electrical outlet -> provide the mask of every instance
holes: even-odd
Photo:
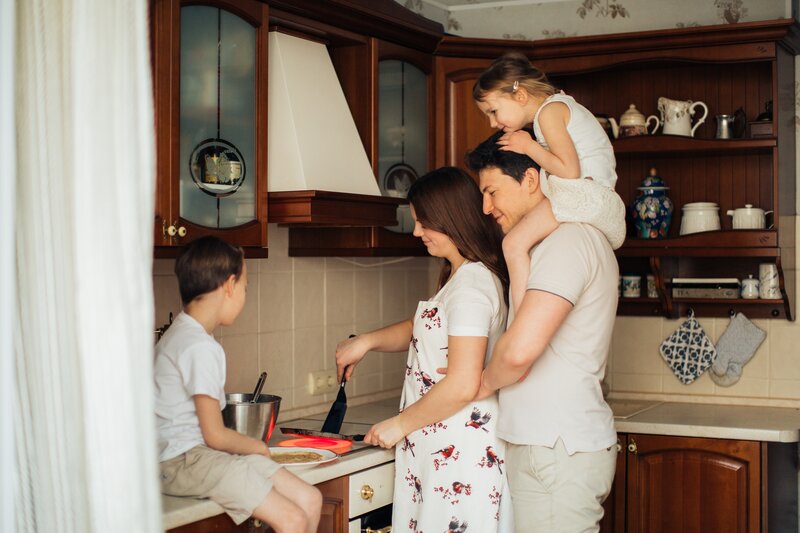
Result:
[[[322,394],[336,391],[338,386],[336,370],[324,370],[308,373],[308,390],[311,395],[320,395]]]

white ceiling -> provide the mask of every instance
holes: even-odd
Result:
[[[566,2],[571,0],[421,0],[425,3],[451,12],[459,11],[514,6],[562,2]]]

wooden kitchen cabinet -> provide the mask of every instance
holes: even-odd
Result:
[[[167,533],[264,533],[274,531],[258,520],[249,519],[237,526],[227,514],[222,514],[169,530]]]
[[[247,248],[247,256],[265,257],[267,242],[267,107],[268,5],[254,0],[151,0],[151,29],[156,139],[156,207],[154,233],[156,257],[176,256],[177,248],[202,235],[215,235]]]
[[[320,522],[318,529],[318,533],[347,533],[349,524],[348,513],[349,500],[348,495],[348,478],[344,476],[321,483],[315,486],[321,491],[323,498],[323,503]]]
[[[624,246],[617,251],[621,274],[655,275],[659,298],[621,299],[618,314],[678,317],[693,309],[697,316],[726,316],[742,310],[751,318],[794,318],[791,298],[795,294],[794,254],[795,176],[794,56],[800,48],[798,26],[790,19],[763,22],[545,40],[532,42],[444,37],[436,51],[435,76],[436,165],[462,166],[465,153],[493,132],[472,99],[472,85],[493,59],[512,49],[523,51],[553,82],[593,112],[618,118],[632,103],[645,115],[658,114],[656,104],[660,96],[682,100],[701,100],[709,106],[709,116],[697,130],[694,138],[659,134],[613,140],[618,174],[617,190],[628,207],[635,200],[638,186],[652,166],[667,183],[675,207],[668,238],[660,240],[634,238],[632,226]],[[672,299],[669,283],[673,277],[757,277],[759,263],[777,263],[780,272],[781,300],[726,300]],[[741,106],[749,121],[755,120],[769,101],[773,102],[772,136],[725,140],[716,140],[714,114],[731,114]],[[681,205],[698,201],[714,201],[720,206],[721,231],[680,236]],[[764,230],[733,230],[726,212],[748,203],[775,212],[773,228]]]
[[[624,445],[619,461],[613,490],[605,504],[606,515],[600,525],[603,533],[667,532],[672,533],[706,531],[723,532],[797,531],[797,444],[657,435],[619,434],[620,443]]]

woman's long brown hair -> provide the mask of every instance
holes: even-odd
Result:
[[[445,234],[452,240],[461,255],[469,261],[482,263],[499,278],[503,286],[505,302],[508,303],[508,289],[509,279],[507,267],[502,252],[502,231],[492,218],[482,213],[482,195],[475,181],[463,171],[454,167],[442,167],[427,174],[415,181],[408,193],[408,200],[413,206],[416,217],[425,227]],[[452,265],[445,260],[439,279],[439,289],[447,282],[452,270]]]

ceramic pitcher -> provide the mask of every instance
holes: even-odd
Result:
[[[702,102],[698,101],[694,102],[690,100],[683,101],[660,97],[658,100],[658,108],[661,114],[663,126],[662,132],[665,134],[680,135],[693,137],[696,129],[700,125],[705,121],[708,113],[708,107]],[[703,108],[703,115],[692,126],[691,119],[695,113],[697,107]]]

